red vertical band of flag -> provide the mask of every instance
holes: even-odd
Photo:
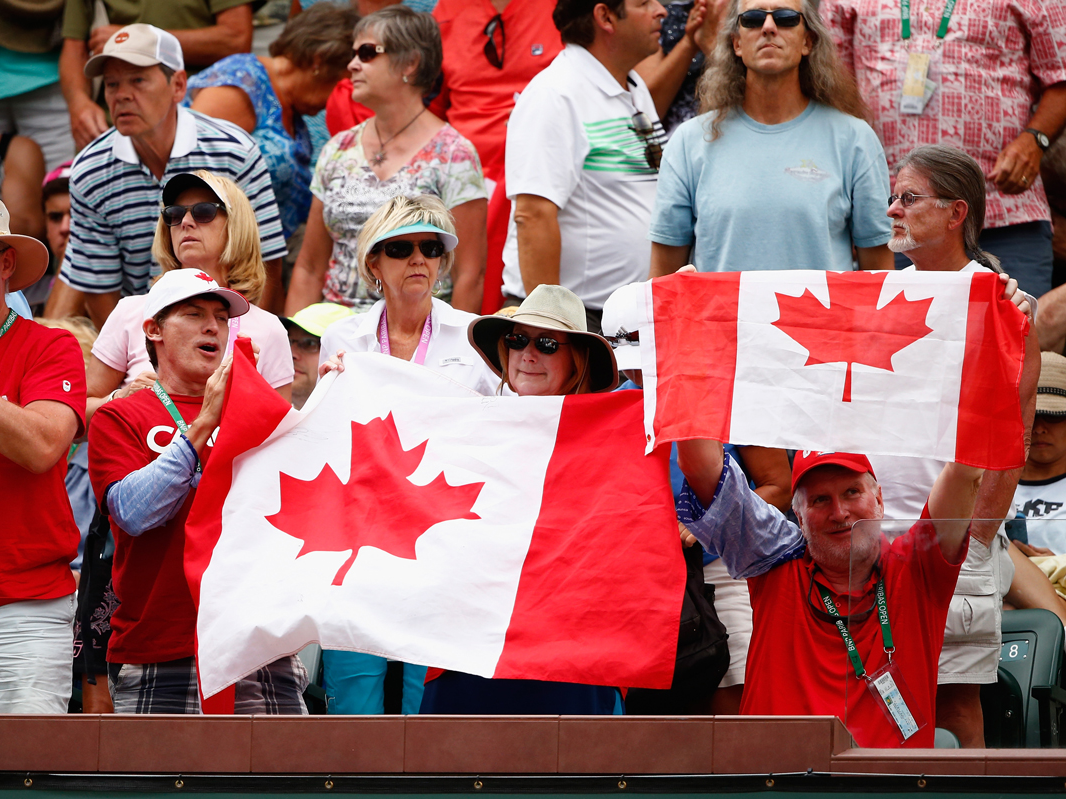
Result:
[[[1008,300],[1000,299],[1004,287],[997,274],[975,273],[971,279],[966,332],[966,343],[959,399],[955,462],[984,467],[989,452],[1012,452],[1015,468],[1024,465],[1024,429],[1018,390],[1003,391],[1003,386],[1018,386],[1024,364],[1028,319]]]
[[[222,531],[222,508],[232,483],[233,460],[242,453],[263,443],[292,408],[266,382],[257,372],[250,340],[245,338],[237,340],[233,352],[233,363],[226,391],[219,431],[186,523],[185,570],[194,605],[199,609],[201,581]],[[202,710],[208,714],[233,714],[234,691],[232,687],[206,699],[201,695]]]
[[[685,413],[656,414],[654,429],[657,442],[705,438],[729,441],[738,340],[738,308],[741,277],[739,273],[713,275],[713,280],[701,279],[706,276],[680,275],[657,279],[652,282],[655,333],[657,394],[656,407],[662,410],[685,408]]]
[[[549,680],[632,687],[667,688],[671,685],[686,572],[677,536],[676,515],[669,485],[668,447],[643,457],[642,394],[636,391],[622,391],[610,396],[568,396],[562,407],[555,448],[546,473],[542,505],[524,563],[505,644],[493,677],[512,678],[537,673]],[[634,457],[600,457],[601,448],[614,454],[630,451]],[[581,507],[579,529],[575,529],[575,507]],[[640,509],[619,516],[618,508]]]

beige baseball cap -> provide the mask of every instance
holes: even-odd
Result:
[[[0,201],[0,242],[14,249],[16,256],[16,267],[8,283],[7,290],[11,292],[17,291],[32,285],[44,274],[49,262],[49,253],[44,244],[35,238],[10,232],[10,215],[5,205]]]
[[[136,66],[145,67],[161,64],[175,71],[185,70],[181,45],[171,33],[148,24],[137,23],[123,27],[110,37],[101,52],[88,60],[84,68],[84,74],[91,79],[101,75],[105,63],[108,58],[116,58]]]

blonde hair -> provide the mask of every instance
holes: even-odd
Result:
[[[357,260],[360,279],[369,286],[374,284],[376,280],[370,269],[370,264],[377,261],[380,254],[371,252],[373,242],[379,238],[386,239],[389,232],[411,225],[421,223],[429,224],[455,235],[454,221],[450,212],[438,197],[431,195],[418,195],[411,198],[399,195],[385,202],[367,219],[360,232],[357,244]],[[454,259],[454,249],[441,256],[438,278],[442,278],[449,273]]]
[[[800,88],[804,97],[860,119],[868,119],[868,109],[859,92],[854,78],[841,64],[827,27],[821,19],[812,0],[800,0],[805,29],[810,34],[812,42],[809,54],[802,58],[799,67]],[[708,59],[707,66],[697,85],[696,93],[700,103],[700,114],[715,112],[709,121],[709,141],[715,141],[721,134],[721,125],[730,112],[741,108],[745,97],[747,68],[734,50],[733,40],[739,33],[739,18],[740,0],[730,0],[725,18],[714,49]]]
[[[44,318],[39,317],[34,320],[45,327],[65,330],[73,334],[81,348],[86,369],[90,361],[92,347],[98,336],[98,332],[89,319],[82,317]]]
[[[201,169],[192,173],[205,181],[226,209],[226,243],[218,261],[224,280],[223,286],[241,292],[251,303],[258,303],[267,277],[261,253],[259,230],[254,211],[247,197],[239,186],[229,178]],[[183,267],[174,252],[170,229],[159,215],[152,247],[153,258],[160,264],[163,273]]]
[[[571,346],[572,359],[574,368],[570,377],[560,390],[559,395],[583,394],[591,392],[591,377],[589,345],[584,336],[579,336],[568,335],[568,341]],[[514,328],[502,333],[497,343],[498,355],[502,369],[502,380],[496,393],[501,394],[504,384],[514,392],[514,388],[509,379],[509,350],[504,341],[504,336]],[[544,328],[538,328],[547,332],[567,332],[551,330]]]

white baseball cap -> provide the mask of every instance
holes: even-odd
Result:
[[[641,361],[639,335],[639,319],[638,310],[645,297],[646,282],[630,283],[616,290],[608,297],[603,306],[601,326],[604,336],[611,344],[619,370],[634,370],[641,369]]]
[[[137,23],[122,27],[108,39],[101,53],[94,56],[87,61],[84,68],[85,77],[93,78],[101,75],[105,63],[108,58],[115,58],[140,67],[145,67],[161,64],[175,71],[185,70],[181,45],[173,34],[149,24]]]
[[[148,293],[144,309],[144,321],[153,318],[167,307],[194,297],[208,295],[217,296],[227,304],[231,318],[246,314],[251,306],[239,292],[226,288],[222,288],[205,272],[195,269],[177,269],[165,273],[152,287]]]

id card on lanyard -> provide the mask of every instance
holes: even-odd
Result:
[[[928,76],[932,53],[908,51],[908,58],[904,76],[900,102],[900,113],[912,115],[922,114],[937,86]],[[957,0],[947,0],[944,8],[936,35],[938,44],[944,40]],[[911,39],[911,0],[901,0],[901,37],[905,43]]]
[[[879,578],[876,588],[877,616],[881,631],[884,650],[888,656],[888,663],[872,674],[866,671],[846,622],[840,615],[827,589],[819,583],[816,583],[827,613],[833,620],[843,640],[856,677],[861,680],[865,680],[867,689],[895,730],[901,744],[927,725],[917,708],[916,701],[906,685],[902,674],[892,658],[895,651],[889,620],[884,579]]]

